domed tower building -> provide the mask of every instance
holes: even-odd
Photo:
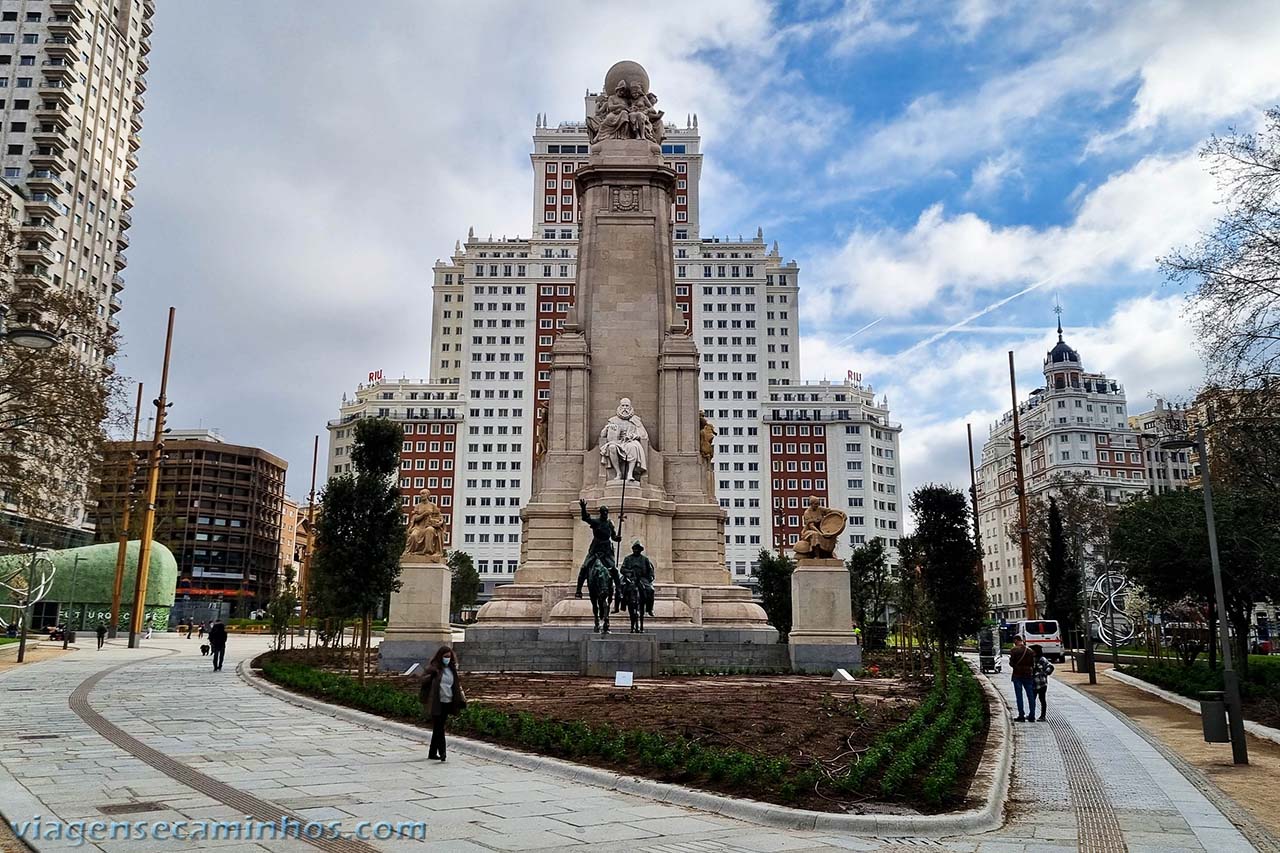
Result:
[[[1066,342],[1059,318],[1056,343],[1043,359],[1044,386],[1034,389],[1017,405],[1024,446],[1020,448],[1029,502],[1045,499],[1066,479],[1081,481],[1099,488],[1109,504],[1116,505],[1149,488],[1140,433],[1129,425],[1124,386],[1104,373],[1086,371],[1081,354]],[[1021,550],[1017,536],[1018,506],[1013,441],[1013,411],[1009,411],[990,427],[989,436],[983,448],[978,473],[978,497],[984,577],[992,616],[1012,620],[1026,617]],[[1091,569],[1086,555],[1086,573]]]

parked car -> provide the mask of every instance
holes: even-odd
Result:
[[[1039,619],[1037,620],[1022,620],[1014,623],[1014,635],[1022,637],[1028,646],[1039,645],[1046,656],[1059,663],[1065,662],[1064,648],[1059,623],[1055,620]]]

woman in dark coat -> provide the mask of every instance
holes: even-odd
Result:
[[[449,646],[442,646],[431,659],[420,687],[420,700],[432,723],[432,736],[430,744],[428,758],[444,762],[446,757],[445,729],[447,716],[462,711],[466,701],[462,688],[457,665],[457,656]]]

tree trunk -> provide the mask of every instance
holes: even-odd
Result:
[[[1235,634],[1233,645],[1233,650],[1235,654],[1234,666],[1239,675],[1239,679],[1242,685],[1248,680],[1249,668],[1248,646],[1249,620],[1249,612],[1241,614],[1234,614],[1231,619],[1231,624]]]
[[[369,621],[369,616],[367,610],[361,614],[359,626],[359,641],[357,645],[358,663],[357,661],[358,683],[363,686],[365,683],[365,673],[367,661],[367,642],[368,636],[367,629]]]

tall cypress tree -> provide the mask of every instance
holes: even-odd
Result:
[[[1040,572],[1041,591],[1044,598],[1046,615],[1058,621],[1064,636],[1070,636],[1079,623],[1082,576],[1078,567],[1068,553],[1061,512],[1055,498],[1050,496],[1048,518],[1048,541]]]
[[[312,562],[313,582],[322,611],[342,618],[353,617],[360,619],[359,679],[363,681],[369,643],[369,626],[373,610],[391,593],[399,590],[400,559],[405,546],[405,526],[395,477],[399,467],[399,450],[403,437],[401,428],[390,420],[366,418],[356,422],[351,457],[355,472],[330,478],[321,497],[321,513],[317,521],[315,551]]]

